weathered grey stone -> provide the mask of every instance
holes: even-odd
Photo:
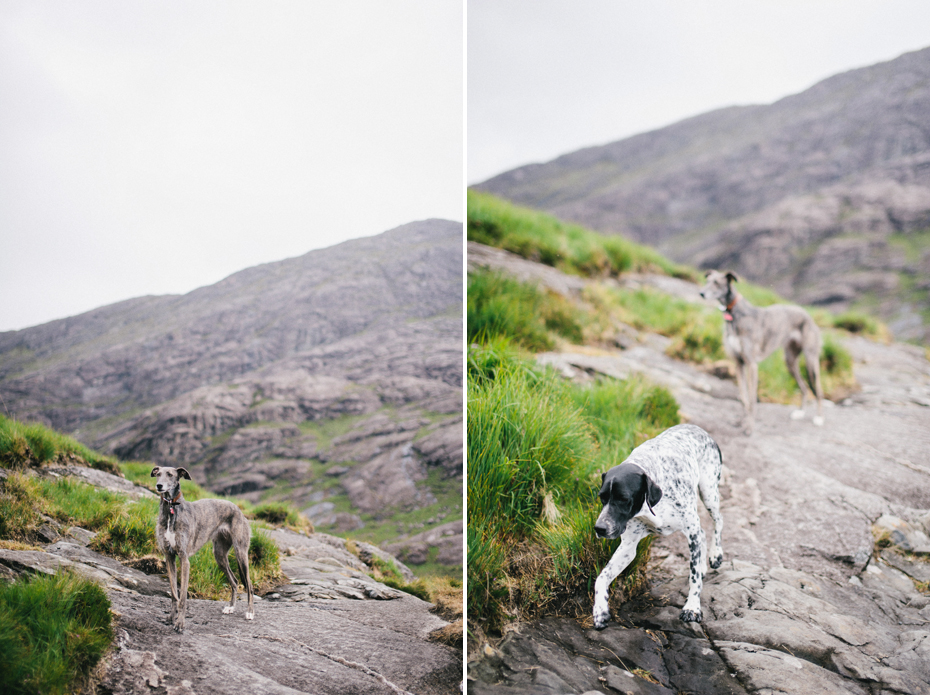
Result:
[[[105,489],[127,495],[133,498],[154,497],[154,493],[119,476],[103,471],[82,466],[44,466],[33,470],[39,475],[50,477],[68,476],[77,478],[83,482]]]
[[[429,695],[451,695],[458,693],[461,676],[461,652],[426,640],[424,631],[444,622],[428,612],[429,605],[409,595],[394,601],[379,602],[375,611],[369,602],[344,599],[279,603],[264,601],[257,603],[255,621],[245,621],[241,612],[223,615],[221,601],[189,600],[186,632],[177,636],[167,623],[170,600],[123,593],[110,593],[114,608],[118,613],[118,629],[124,632],[118,648],[108,662],[108,674],[104,683],[116,693],[135,694],[152,692],[150,682],[157,676],[160,688],[188,688],[201,695],[241,692],[269,694],[294,693],[319,693],[323,695],[354,695],[358,693],[397,695],[398,691]],[[130,665],[140,662],[140,672]]]
[[[151,595],[168,595],[168,582],[159,577],[154,577],[122,565],[117,561],[106,557],[79,545],[63,542],[59,542],[47,548],[49,552],[37,551],[17,551],[0,549],[0,565],[6,567],[14,576],[29,573],[55,574],[63,568],[70,569],[109,588],[119,591],[128,591]]]
[[[773,695],[777,693],[816,695],[869,695],[869,691],[834,673],[812,663],[783,652],[766,649],[753,644],[724,641],[717,641],[716,646],[727,665],[739,673],[751,692],[763,695]]]
[[[919,554],[930,555],[930,539],[924,531],[895,516],[884,514],[875,523],[873,527],[877,533],[887,535],[891,541],[905,551]]]
[[[54,555],[65,558],[77,564],[91,567],[104,572],[112,579],[106,583],[111,586],[114,581],[124,588],[133,590],[143,594],[164,596],[169,594],[168,584],[163,578],[149,575],[126,566],[114,559],[103,555],[79,544],[60,541],[45,548],[45,552]]]
[[[440,525],[428,530],[398,541],[384,545],[384,549],[407,563],[416,565],[425,563],[429,558],[429,552],[431,548],[437,548],[436,561],[449,565],[458,565],[463,564],[463,549],[464,525],[462,520],[457,520]]]

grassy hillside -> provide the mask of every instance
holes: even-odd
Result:
[[[550,215],[514,205],[492,195],[469,190],[467,194],[467,235],[469,240],[504,249],[529,259],[555,267],[567,273],[584,276],[615,275],[628,271],[657,272],[697,281],[698,277],[695,270],[672,262],[654,250],[619,236],[605,236],[586,229],[578,225],[564,222]]]
[[[625,324],[672,338],[667,355],[709,368],[726,359],[722,344],[723,318],[713,306],[690,303],[651,288],[631,289],[607,283],[589,283],[579,304],[552,293],[484,270],[468,274],[468,342],[479,342],[496,337],[508,337],[518,346],[534,352],[553,349],[560,343],[609,346],[619,324]],[[697,282],[702,279],[696,270],[669,262],[652,250],[615,236],[604,236],[575,225],[563,223],[549,215],[521,208],[483,193],[468,192],[468,240],[486,243],[594,280],[635,270],[671,275]],[[820,360],[825,396],[840,399],[856,388],[850,356],[839,343],[840,336],[854,333],[887,340],[888,330],[874,318],[851,311],[837,316],[821,309],[807,308],[824,331],[824,346]],[[798,388],[786,368],[780,349],[760,364],[760,400],[787,403],[799,399]],[[764,306],[785,301],[769,289],[740,281],[737,288],[753,304]]]

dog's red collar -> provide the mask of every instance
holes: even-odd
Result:
[[[181,496],[181,490],[179,489],[177,494],[174,498],[170,500],[166,497],[162,497],[162,500],[168,504],[169,508],[169,514],[174,515],[175,513],[174,508],[180,504],[179,500]]]
[[[729,322],[733,322],[733,317],[731,312],[733,308],[741,296],[737,293],[727,305],[724,311],[723,315],[725,320]]]

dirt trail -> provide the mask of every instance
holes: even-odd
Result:
[[[824,693],[930,693],[930,599],[914,583],[930,581],[930,565],[922,557],[884,549],[879,557],[873,551],[873,526],[880,518],[904,530],[895,539],[930,553],[930,542],[920,548],[930,529],[930,367],[922,349],[904,345],[883,345],[857,338],[846,340],[862,390],[839,405],[825,409],[826,425],[814,428],[810,419],[791,421],[791,406],[760,403],[754,434],[743,435],[735,386],[663,355],[661,338],[643,336],[630,350],[584,350],[542,354],[537,359],[580,381],[600,373],[618,377],[638,371],[671,388],[688,420],[707,429],[721,445],[726,469],[722,492],[724,566],[707,574],[702,599],[706,622],[692,629],[676,620],[687,583],[687,545],[680,533],[654,544],[651,598],[628,604],[602,634],[571,620],[551,619],[519,628],[469,666],[470,693],[802,693],[813,695]],[[526,277],[529,262],[479,250],[480,263],[507,271],[515,263]],[[666,286],[666,290],[684,297],[691,289]],[[647,276],[635,281],[653,284]]]

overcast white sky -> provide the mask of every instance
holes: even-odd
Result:
[[[427,0],[233,1],[174,0],[144,3],[119,0],[3,0],[0,13],[0,331],[27,327],[135,296],[186,292],[258,263],[281,259],[428,217],[463,220],[464,12],[461,2]]]
[[[924,0],[536,0],[468,0],[468,183],[476,183],[520,165],[548,160],[581,147],[602,144],[674,123],[684,118],[724,106],[765,103],[796,93],[833,74],[891,59],[903,53],[930,46],[930,2]]]

